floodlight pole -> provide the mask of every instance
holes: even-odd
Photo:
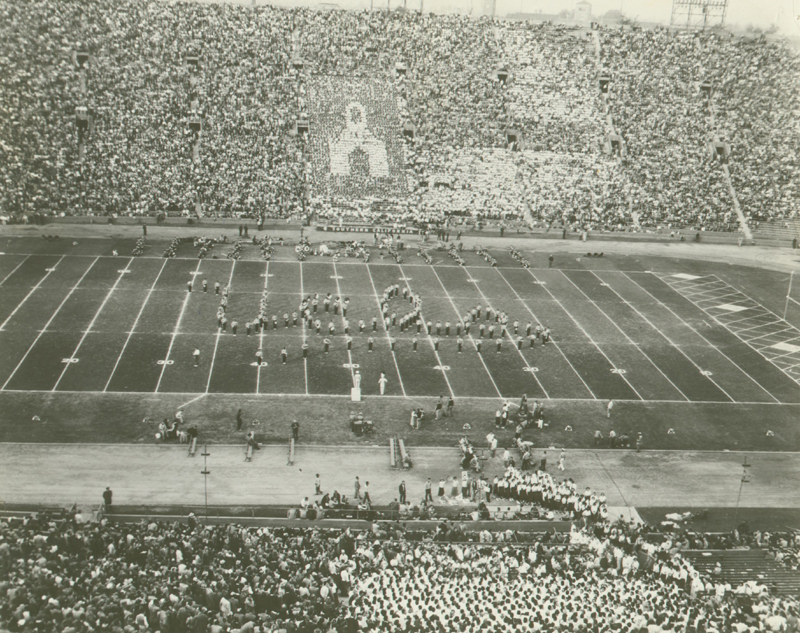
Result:
[[[208,495],[207,478],[210,473],[207,467],[207,458],[210,454],[207,449],[207,445],[204,444],[203,452],[202,455],[204,459],[204,467],[201,473],[204,477],[205,509],[205,522],[208,526]]]
[[[737,526],[736,523],[738,516],[738,511],[742,492],[744,483],[747,483],[747,470],[751,465],[747,463],[747,458],[746,456],[742,465],[742,472],[735,510],[734,517],[734,530]]]

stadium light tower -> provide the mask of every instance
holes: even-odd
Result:
[[[728,0],[673,0],[670,27],[690,30],[723,27],[728,7]]]
[[[748,468],[752,465],[747,462],[747,458],[746,456],[742,465],[742,474],[740,480],[740,485],[738,493],[737,500],[735,508],[733,524],[734,524],[734,530],[738,527],[736,522],[738,518],[738,512],[743,488],[745,483],[749,483]]]
[[[208,491],[207,482],[208,476],[210,472],[207,466],[207,459],[210,454],[207,449],[207,445],[204,445],[204,447],[202,455],[204,459],[204,467],[201,473],[204,477],[205,506],[205,524],[208,525]]]

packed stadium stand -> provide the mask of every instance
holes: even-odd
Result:
[[[0,6],[3,112],[0,146],[0,213],[11,222],[34,214],[157,215],[305,218],[314,213],[320,221],[405,222],[496,220],[544,224],[578,230],[633,231],[687,228],[738,232],[743,224],[795,218],[798,210],[800,130],[794,115],[800,105],[800,55],[782,42],[717,33],[676,33],[663,28],[607,27],[584,28],[394,11],[352,12],[213,4],[45,0]]]
[[[291,632],[348,631],[670,631],[796,631],[798,602],[792,596],[772,594],[769,574],[752,579],[715,569],[727,552],[714,552],[710,570],[704,552],[679,553],[690,545],[690,537],[650,533],[642,526],[599,523],[558,535],[547,532],[523,539],[515,532],[481,532],[478,543],[459,524],[444,522],[431,532],[414,531],[413,524],[381,523],[363,531],[322,527],[243,527],[234,525],[202,526],[192,514],[187,522],[76,523],[73,517],[39,515],[0,521],[0,624],[12,631],[66,632],[89,631]],[[775,557],[775,551],[792,551],[796,567],[797,535],[790,533],[756,534],[761,547],[749,558]],[[732,548],[757,539],[736,534],[727,539]],[[740,559],[745,552],[733,551],[728,554]],[[714,536],[693,535],[701,542]]]

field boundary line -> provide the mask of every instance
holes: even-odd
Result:
[[[419,318],[422,319],[426,332],[427,338],[435,355],[442,374],[444,378],[451,396],[455,399],[455,395],[445,369],[438,352],[435,347],[433,340],[427,327],[427,323],[420,308]],[[398,263],[397,265],[401,273],[404,278],[408,277],[403,269],[403,265]],[[404,282],[412,293],[411,287],[407,278]],[[491,399],[495,399],[493,396]]]
[[[305,298],[303,279],[303,262],[299,260],[300,286],[300,306]],[[304,368],[305,390],[305,394],[309,396],[308,381],[308,367],[307,358],[303,358]],[[300,315],[303,317],[303,322],[301,334],[304,345],[306,342],[306,331],[307,323],[304,315]],[[263,329],[262,331],[262,337],[263,335]]]
[[[103,390],[103,393],[107,392],[107,389],[115,373],[117,368],[133,334],[141,316],[160,277],[165,267],[168,260],[165,258],[161,267],[142,304],[127,337],[122,349],[119,354]]]
[[[264,326],[267,324],[259,319],[259,350],[263,352]],[[270,260],[267,260],[264,274],[265,278],[264,287],[262,293],[262,297],[267,291],[269,275]],[[257,368],[257,380],[255,393],[259,395],[260,387],[260,376],[262,367],[260,362]],[[303,320],[303,328],[305,328],[305,320]],[[259,308],[259,315],[261,314],[261,310]],[[303,333],[304,341],[306,336]],[[261,305],[259,300],[259,307]],[[302,281],[301,283],[301,289],[302,287]]]
[[[527,270],[531,276],[545,291],[561,309],[573,322],[584,335],[595,347],[611,366],[614,369],[619,369],[616,365],[600,347],[598,343],[592,338],[581,324],[577,320],[566,308],[560,300],[554,296],[552,292],[534,274],[529,267]],[[626,375],[621,373],[616,373],[630,388],[640,400],[644,401],[644,399],[626,377]],[[621,400],[616,398],[615,401]]]
[[[698,371],[701,375],[713,384],[727,397],[733,402],[736,400],[729,394],[710,376],[703,373],[703,369],[667,336],[651,322],[649,318],[641,312],[630,302],[624,298],[609,284],[602,279],[596,272],[592,271],[592,274],[609,288],[621,301],[627,305],[647,323],[654,330],[674,348],[684,356]]]
[[[0,446],[34,446],[66,448],[73,447],[89,448],[98,447],[110,447],[130,449],[144,449],[149,450],[156,449],[161,452],[168,450],[177,453],[185,454],[186,450],[185,445],[176,444],[166,445],[98,442],[0,442]],[[793,456],[800,455],[800,451],[782,451],[726,449],[650,449],[642,448],[640,453],[656,453],[689,455],[694,453],[726,455],[737,454],[764,454]],[[357,444],[336,445],[322,444],[309,444],[303,443],[298,449],[342,451],[373,451],[381,455],[387,450],[384,446]],[[635,452],[635,449],[600,449],[594,448],[571,448],[569,453],[586,454],[622,454]],[[424,451],[435,452],[451,451],[457,454],[459,450],[454,446],[414,446],[414,451]],[[241,450],[241,444],[217,443],[212,446],[220,448]],[[261,445],[271,448],[285,448],[285,443],[273,443],[266,442]]]
[[[172,392],[136,391],[117,391],[105,392],[97,390],[60,390],[54,393],[49,390],[23,389],[3,389],[1,393],[10,394],[91,395],[104,394],[111,397],[122,396],[153,397],[189,396],[245,398],[254,397],[258,395],[251,392],[215,392],[211,391],[207,394],[202,391],[184,392],[176,391]],[[754,401],[740,401],[736,402],[718,401],[694,401],[654,399],[650,400],[623,398],[614,398],[615,403],[623,402],[637,404],[641,403],[679,405],[720,405],[775,406],[800,407],[800,402],[794,403]],[[294,392],[257,394],[263,396],[289,398],[311,397],[318,398],[350,398],[350,394],[333,394],[315,393],[305,394],[301,391]],[[597,403],[594,398],[551,398],[550,402],[573,403]],[[413,394],[405,396],[397,395],[371,396],[366,397],[406,399],[431,399],[431,394]],[[459,400],[478,400],[497,401],[497,396],[460,396]]]
[[[215,360],[217,353],[219,342],[222,332],[221,326],[218,326],[215,343],[211,359],[205,393],[209,393],[209,388],[213,373]],[[232,281],[237,259],[232,259],[231,269],[227,286],[229,295],[232,290]]]
[[[0,332],[2,332],[9,321],[26,302],[29,298],[40,286],[49,275],[57,269],[59,263],[63,260],[65,256],[61,256],[58,261],[54,264],[28,293],[15,307],[13,310],[0,326]]]
[[[378,297],[377,290],[368,263],[365,264],[373,291],[373,295],[378,306],[379,314],[381,317],[381,322],[387,338],[390,343],[390,351],[392,355],[396,369],[397,374],[402,393],[404,397],[407,397],[395,351],[391,347],[391,336],[386,325],[385,321],[382,316],[380,300]]]
[[[675,316],[697,335],[703,339],[707,344],[725,358],[752,382],[762,390],[777,403],[784,404],[747,372],[732,359],[684,319],[665,303],[656,297],[649,291],[636,281],[627,273],[622,273],[628,278],[661,305]],[[700,310],[703,310],[681,294],[679,290],[675,289],[654,273],[643,273],[649,274],[660,281],[663,285],[670,289]],[[731,331],[726,328],[727,331]]]
[[[154,392],[157,393],[164,375],[171,352],[185,310],[192,293],[187,291],[171,337],[170,342],[164,362]],[[203,260],[199,259],[195,269],[193,279],[199,271],[200,266]]]
[[[541,324],[541,321],[532,310],[528,304],[519,294],[497,267],[493,268],[505,282],[532,317],[537,324]],[[582,383],[592,397],[596,400],[598,399],[589,386],[575,368],[560,346],[553,340],[552,343],[562,356],[572,370]]]
[[[26,255],[13,270],[6,275],[0,282],[1,287],[5,282],[9,278],[32,256],[30,255]]]
[[[444,285],[440,277],[433,266],[429,267],[436,277],[446,297],[452,306],[459,323],[461,323],[463,328],[464,323],[455,304]],[[507,400],[500,391],[486,363],[482,353],[478,353],[478,356],[486,372],[500,399]],[[467,336],[477,352],[477,345],[471,333],[466,333]]]
[[[18,363],[1,388],[0,391],[4,391],[7,386],[28,356],[48,327],[58,314],[63,306],[97,262],[100,257],[96,257],[91,263],[74,286],[70,290],[50,317],[47,322],[37,335],[22,358]]]
[[[18,252],[5,252],[5,256],[20,255],[50,257],[95,258],[119,258],[112,255],[77,254],[61,255],[54,253],[43,253],[39,252],[33,253],[22,251]],[[288,253],[275,255],[272,261],[276,263],[289,263],[297,260]],[[470,264],[463,266],[458,266],[466,269],[487,269],[488,265],[474,264]],[[169,259],[181,261],[187,260],[196,261],[196,255],[192,256],[177,256]],[[354,266],[363,265],[362,261],[349,261],[341,260],[338,265],[350,265]],[[139,255],[135,259],[162,259],[162,255]],[[513,265],[501,265],[494,267],[505,270],[519,270],[519,266]],[[372,264],[378,266],[389,266],[395,265],[392,261],[382,262],[376,259]],[[306,260],[306,265],[321,265],[329,262],[321,260]],[[430,266],[426,264],[408,263],[403,265],[407,267],[420,268]],[[637,273],[648,272],[638,269],[636,270],[617,270],[614,272]],[[586,268],[560,268],[560,270],[585,272]],[[555,270],[547,267],[532,267],[528,270],[537,271]],[[239,260],[243,262],[254,262],[261,261],[257,258],[244,258]],[[447,263],[448,260],[441,260],[448,267],[456,267],[456,264]],[[495,248],[491,247],[490,251],[503,251],[502,247]],[[107,237],[87,238],[88,239],[109,240]],[[567,253],[567,255],[574,255],[578,253]],[[13,239],[19,239],[15,235]],[[166,238],[164,242],[170,242]]]
[[[70,357],[74,359],[94,324],[121,280],[123,279],[125,273],[129,272],[128,268],[133,261],[133,257],[130,257],[123,270],[118,273],[118,277],[105,297],[99,308],[97,310],[87,328],[83,333],[82,336]],[[72,363],[66,363],[59,377],[53,387],[51,391],[55,391]]]
[[[603,309],[599,306],[597,301],[589,297],[587,293],[580,288],[575,282],[562,272],[562,276],[566,279],[606,318],[639,352],[669,383],[679,393],[688,401],[691,401],[683,392],[642,349],[614,320],[609,317]]]

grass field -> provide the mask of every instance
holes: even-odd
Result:
[[[444,253],[433,252],[433,267],[407,252],[403,265],[376,257],[370,262],[316,257],[300,264],[289,247],[280,248],[271,262],[260,261],[257,247],[246,245],[242,260],[224,259],[231,246],[217,246],[218,259],[198,259],[191,243],[182,244],[175,259],[161,259],[164,244],[153,244],[142,258],[129,257],[132,241],[87,240],[80,242],[7,241],[0,259],[0,404],[0,439],[44,439],[22,424],[32,407],[48,408],[53,421],[65,410],[87,411],[93,440],[114,440],[96,428],[114,416],[108,403],[119,405],[135,419],[154,414],[154,403],[168,402],[169,409],[199,400],[198,418],[241,401],[279,420],[323,407],[347,416],[353,370],[360,370],[365,404],[386,422],[386,430],[403,424],[412,402],[430,408],[438,395],[454,396],[460,409],[468,408],[486,422],[503,399],[546,399],[555,427],[578,416],[602,418],[607,400],[616,401],[615,415],[648,415],[648,425],[686,430],[682,444],[699,418],[708,421],[713,447],[725,446],[726,423],[743,424],[756,412],[770,411],[764,425],[782,439],[776,450],[797,448],[796,415],[800,394],[793,354],[800,352],[800,333],[748,297],[696,264],[689,274],[684,266],[653,272],[647,259],[559,257],[551,269],[543,255],[526,271],[504,251],[493,252],[499,263],[494,268],[466,250],[467,267],[456,266]],[[438,350],[423,328],[414,352],[411,333],[372,325],[384,287],[397,283],[420,295],[424,319],[443,324]],[[454,324],[475,305],[506,312],[524,338],[526,325],[540,323],[552,330],[551,344],[516,347],[512,326],[498,353],[495,340],[480,339],[476,323],[458,351]],[[343,316],[320,311],[323,333],[284,325],[283,314],[297,311],[302,296],[316,293],[347,297],[352,350],[346,350]],[[230,287],[228,318],[240,322],[238,336],[220,332],[215,317],[220,298],[213,290],[215,280]],[[247,337],[244,323],[257,315],[260,296],[267,289],[269,314],[278,315],[278,328]],[[329,321],[335,325],[329,353],[322,351]],[[454,424],[446,439],[433,435],[424,442],[450,441],[461,429]],[[737,444],[753,428],[735,429],[730,443]],[[385,397],[377,395],[380,372],[388,378]],[[398,315],[408,310],[401,297],[391,301]],[[255,366],[255,351],[262,348],[267,366]],[[122,432],[119,441],[140,441],[140,435]],[[200,367],[193,367],[193,349],[200,349]],[[301,344],[309,343],[308,360],[302,359]],[[290,355],[284,366],[279,357],[284,346]],[[356,324],[362,319],[368,324],[362,335]],[[202,279],[209,281],[209,292],[201,292]],[[195,280],[193,293],[186,292],[188,280]],[[451,336],[445,336],[444,323],[451,322]],[[113,246],[124,256],[107,256]],[[86,439],[67,433],[65,439]]]

